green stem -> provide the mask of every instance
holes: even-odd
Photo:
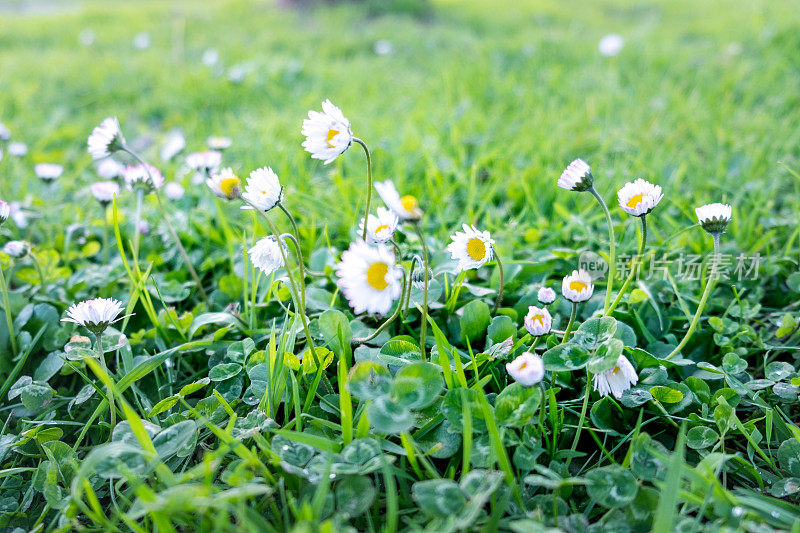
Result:
[[[299,241],[300,237],[299,230],[294,217],[285,207],[280,201],[277,205],[289,220],[292,227],[295,244],[298,254],[302,259],[302,252],[299,246]],[[326,273],[314,271],[309,268],[304,266],[304,272],[313,277],[324,277]]]
[[[370,341],[374,339],[400,315],[403,308],[403,293],[405,295],[406,287],[410,285],[410,276],[406,280],[406,275],[403,278],[403,284],[401,294],[401,299],[399,300],[396,308],[392,315],[383,322],[373,333],[366,337],[360,338],[352,338],[352,344],[362,344]]]
[[[109,377],[109,379],[113,379],[109,371],[105,361],[105,357],[102,345],[102,331],[98,333],[90,330],[95,342],[95,349],[98,355],[99,362],[103,370]],[[111,440],[113,435],[113,431],[116,424],[116,408],[112,388],[108,385],[106,388],[106,393],[110,410],[110,426],[109,443]]]
[[[585,420],[591,389],[591,376],[587,370],[586,380],[587,380],[584,398],[577,428],[571,447],[570,452],[571,452],[566,462],[567,467],[568,467],[572,459],[574,453],[576,449]]]
[[[12,352],[12,356],[16,356],[17,352],[17,347],[13,324],[13,320],[10,307],[7,282],[1,264],[0,265],[0,289],[2,289],[2,293],[4,309]]]
[[[504,273],[503,266],[498,253],[495,248],[495,258],[497,265],[499,273],[499,286],[498,295],[493,308],[492,313],[494,314],[498,309],[501,303],[503,298],[504,288]]]
[[[413,283],[413,276],[415,268],[417,263],[421,261],[417,255],[414,255],[411,260],[411,262],[408,273],[408,281],[406,289],[408,291],[401,293],[401,302],[403,302],[403,308],[402,314],[403,319],[410,303],[411,294]]]
[[[572,330],[573,325],[576,317],[577,311],[577,303],[572,302],[572,308],[569,320],[563,336],[561,344],[563,344],[567,341]]]
[[[631,261],[631,270],[617,296],[612,304],[605,313],[607,315],[611,315],[621,301],[629,286],[638,271],[637,261],[643,256],[647,238],[647,231],[646,216],[641,216],[642,228],[638,256],[633,258]]]
[[[611,295],[613,288],[613,282],[616,270],[615,265],[615,238],[612,218],[605,202],[593,186],[588,191],[595,197],[602,208],[606,217],[610,244],[609,261],[609,270],[604,307],[604,314],[608,314],[606,313],[611,301]]]
[[[366,156],[368,171],[367,193],[363,232],[362,239],[366,241],[367,225],[367,220],[370,213],[372,189],[372,183],[373,179],[372,174],[371,156],[368,148],[364,141],[354,136],[353,141],[361,145],[364,150]]]
[[[108,265],[109,263],[110,252],[109,247],[110,230],[106,214],[106,204],[101,204],[102,208],[102,212],[104,228],[103,239],[103,265]]]
[[[292,242],[295,249],[300,275],[299,276],[299,282],[301,294],[301,298],[303,309],[303,313],[305,313],[306,292],[305,279],[305,271],[304,262],[301,249],[298,240],[290,233],[288,234],[282,234],[281,237],[287,237]]]
[[[39,276],[41,289],[44,290],[45,280],[41,266],[35,254],[31,253],[30,256],[35,266]]]
[[[426,337],[426,330],[428,315],[428,300],[429,278],[430,270],[428,249],[424,237],[419,221],[415,221],[414,226],[422,247],[423,257],[424,278],[423,301],[423,313],[420,331],[420,347],[422,360],[426,361],[426,347],[425,343]]]
[[[133,245],[133,249],[132,252],[134,263],[138,262],[140,239],[140,235],[141,215],[144,192],[141,190],[137,190],[137,200],[135,221]]]

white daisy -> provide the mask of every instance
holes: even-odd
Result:
[[[231,168],[227,167],[214,174],[205,181],[208,186],[216,196],[230,200],[241,196],[241,184],[240,179],[236,176]]]
[[[618,192],[618,199],[620,208],[630,215],[639,217],[647,215],[656,207],[663,197],[662,188],[647,181],[641,178],[631,182],[626,183]]]
[[[513,377],[515,381],[526,387],[531,387],[541,382],[545,374],[544,364],[540,356],[529,352],[525,352],[506,365],[507,372]]]
[[[308,114],[309,118],[304,120],[301,132],[307,139],[301,145],[316,159],[322,160],[328,165],[351,146],[353,139],[349,121],[343,114],[339,108],[332,104],[329,99],[321,103],[323,111],[319,112],[311,110]]]
[[[23,209],[22,205],[18,202],[9,202],[10,213],[10,217],[13,221],[16,226],[20,229],[25,229],[28,225],[28,213]]]
[[[550,332],[552,325],[552,318],[549,312],[546,308],[539,308],[535,306],[529,306],[528,312],[524,319],[524,325],[529,334],[535,337],[539,337],[545,335]]]
[[[133,44],[135,48],[139,50],[143,50],[149,48],[151,41],[151,37],[149,33],[145,32],[142,32],[134,36]]]
[[[203,55],[201,60],[203,64],[209,67],[213,66],[218,63],[219,57],[219,52],[215,49],[211,48],[204,51]]]
[[[401,270],[395,266],[395,258],[390,249],[383,244],[372,246],[361,240],[351,244],[348,250],[342,253],[341,260],[337,266],[336,274],[338,278],[337,284],[356,314],[367,312],[372,313],[387,314],[391,309],[393,301],[400,297],[402,289],[401,282],[403,275]]]
[[[710,234],[719,234],[724,233],[728,224],[732,217],[732,208],[729,204],[713,203],[696,208],[695,212],[702,227]]]
[[[210,136],[207,140],[207,145],[213,150],[224,150],[228,148],[232,145],[232,141],[229,137],[214,136]]]
[[[268,275],[276,271],[284,266],[284,262],[280,247],[274,236],[269,236],[261,239],[251,248],[247,251],[253,265]],[[284,254],[288,253],[285,243],[282,243]]]
[[[205,175],[209,175],[217,170],[222,160],[222,156],[221,152],[213,150],[202,151],[189,154],[186,159],[186,164],[189,168]]]
[[[574,159],[562,173],[557,182],[558,186],[564,189],[574,191],[580,192],[588,190],[592,187],[593,182],[593,178],[590,167],[586,162],[581,159]]]
[[[376,211],[377,215],[369,214],[367,220],[367,242],[374,244],[375,243],[386,242],[392,238],[399,222],[398,217],[391,211],[385,208],[378,207]],[[358,235],[362,235],[364,228],[364,220],[362,219],[359,225]]]
[[[184,195],[185,191],[183,186],[173,180],[165,185],[164,189],[164,193],[167,198],[174,201],[180,200]]]
[[[592,296],[594,288],[591,277],[587,271],[582,269],[573,271],[571,275],[564,277],[562,283],[562,296],[571,302],[576,303],[587,301]]]
[[[116,182],[110,181],[99,181],[101,182],[96,182],[90,185],[91,192],[95,199],[102,204],[107,204],[111,202],[115,196],[119,196],[120,189]]]
[[[279,179],[275,172],[269,167],[262,167],[251,172],[246,184],[245,190],[242,196],[250,205],[243,206],[242,209],[252,209],[251,205],[256,208],[263,211],[268,211],[274,207],[282,200],[283,194]]]
[[[548,305],[554,302],[556,298],[556,293],[552,288],[546,287],[541,287],[537,294],[537,298],[540,303],[544,305]]]
[[[0,225],[6,221],[10,216],[11,211],[10,207],[8,203],[0,199]]]
[[[96,171],[99,177],[108,180],[115,178],[122,175],[125,166],[112,158],[105,158],[96,163]]]
[[[50,182],[60,177],[63,173],[63,166],[58,164],[50,163],[41,163],[34,166],[34,171],[40,179]]]
[[[23,258],[29,254],[30,250],[30,245],[25,241],[9,241],[4,245],[2,249],[3,253],[11,257],[16,259]]]
[[[10,139],[12,134],[11,133],[10,129],[1,122],[0,123],[0,140],[6,140]]]
[[[11,155],[19,157],[26,155],[28,152],[28,148],[26,144],[22,142],[11,142],[8,146],[8,151]]]
[[[636,372],[632,365],[624,355],[620,355],[614,367],[598,374],[594,375],[593,379],[594,389],[603,397],[612,394],[615,398],[620,399],[624,391],[629,389],[638,382],[638,377]]]
[[[61,319],[64,322],[72,322],[84,327],[96,334],[100,334],[110,325],[124,318],[119,316],[123,309],[121,302],[111,298],[95,298],[95,299],[83,301],[72,305],[66,312],[66,317]]]
[[[131,190],[140,189],[147,193],[159,188],[163,185],[165,180],[160,171],[151,165],[138,164],[133,166],[127,166],[123,169],[122,174],[127,186]]]
[[[94,128],[88,139],[87,146],[87,151],[95,159],[102,159],[122,149],[125,143],[117,117],[108,117],[102,121],[100,125]]]
[[[169,161],[184,149],[186,145],[186,141],[184,136],[180,130],[171,130],[168,135],[165,143],[160,152],[161,161]]]
[[[463,232],[457,232],[451,236],[452,242],[448,245],[447,249],[451,254],[452,259],[458,261],[459,270],[467,270],[479,268],[493,259],[493,245],[495,242],[491,237],[488,231],[481,232],[473,226],[462,224]]]
[[[375,188],[383,201],[402,221],[413,221],[418,220],[422,217],[423,213],[415,196],[408,195],[401,197],[391,180],[386,180],[385,182],[375,182]]]
[[[622,36],[614,33],[605,36],[598,42],[598,49],[602,56],[611,57],[618,55],[621,51],[624,45],[624,40]]]

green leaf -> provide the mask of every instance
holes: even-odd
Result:
[[[148,417],[152,417],[170,409],[179,401],[180,397],[179,395],[174,395],[163,399],[156,404],[148,413]]]
[[[392,385],[392,396],[397,399],[398,403],[409,409],[422,409],[432,404],[438,397],[444,386],[443,380],[440,368],[432,363],[422,362],[416,362],[408,365],[400,369],[395,376]]]
[[[503,390],[495,399],[495,414],[497,423],[501,426],[522,427],[531,422],[534,418],[539,409],[541,398],[541,390],[537,387],[525,387],[517,383],[512,383]]]
[[[397,366],[404,366],[410,362],[421,361],[421,354],[418,345],[403,338],[396,338],[387,342],[381,349],[377,358],[387,364]]]
[[[179,390],[179,396],[184,397],[192,394],[200,390],[210,383],[211,379],[207,377],[202,379],[186,385]]]
[[[337,511],[344,513],[351,517],[355,517],[359,516],[368,510],[372,505],[377,494],[377,491],[369,476],[348,476],[337,485],[335,493]]]
[[[38,411],[48,404],[54,395],[53,389],[45,383],[39,382],[34,382],[24,387],[21,391],[21,401],[25,407],[33,411]]]
[[[615,334],[617,327],[617,322],[615,318],[611,317],[595,317],[589,319],[580,325],[575,336],[570,342],[576,343],[582,346],[588,350],[594,349],[597,345],[605,342]]]
[[[588,473],[586,478],[589,482],[587,489],[590,498],[606,508],[615,508],[625,506],[631,503],[635,497],[638,489],[635,477],[626,469],[615,465],[595,469]]]
[[[491,316],[489,306],[484,302],[480,300],[472,300],[462,308],[462,315],[459,321],[461,332],[461,336],[471,342],[481,338],[491,322]]]
[[[800,293],[800,272],[794,272],[788,276],[786,281],[787,285],[792,291],[796,293]]]
[[[412,495],[414,500],[421,509],[428,514],[435,517],[445,517],[457,514],[463,509],[466,504],[466,498],[460,487],[456,482],[448,479],[434,479],[414,483],[412,490]]]
[[[363,361],[356,364],[350,371],[348,382],[348,389],[352,395],[360,400],[371,400],[389,393],[392,383],[392,378],[387,368],[373,361]]]
[[[550,349],[543,354],[543,359],[546,370],[555,371],[571,371],[583,368],[587,365],[590,359],[590,354],[584,347],[571,343],[557,345]]]
[[[367,407],[367,417],[376,432],[386,434],[398,434],[413,428],[414,418],[410,410],[398,403],[385,396],[381,396],[373,400]]]
[[[310,374],[315,374],[317,371],[317,366],[310,348],[307,348],[302,355],[302,365],[303,373],[307,375]],[[317,346],[315,348],[315,352],[321,363],[323,368],[324,369],[328,368],[333,361],[335,356],[334,352],[327,348]]]
[[[782,443],[778,450],[778,460],[782,468],[792,476],[800,476],[800,442],[795,438],[789,438]]]
[[[610,369],[615,366],[622,352],[624,346],[622,341],[615,338],[611,338],[598,346],[594,355],[589,361],[586,367],[589,372],[593,374],[597,374]]]
[[[161,431],[153,438],[153,444],[160,459],[164,460],[177,454],[183,456],[187,456],[192,451],[194,447],[193,443],[196,439],[196,434],[197,430],[195,421],[190,420],[184,420]],[[191,446],[192,450],[187,453],[179,454],[186,446]]]
[[[342,355],[342,350],[349,345],[352,339],[352,333],[349,321],[342,311],[334,310],[327,310],[320,315],[318,322],[319,329],[326,345],[330,347],[340,356]],[[340,331],[342,336],[342,342],[340,343],[339,337]]]
[[[794,368],[791,364],[785,362],[773,361],[766,365],[765,370],[765,377],[770,380],[777,382],[782,381],[786,379],[796,372]]]
[[[655,386],[648,389],[654,399],[663,403],[668,403],[668,404],[680,402],[683,398],[683,393],[677,390],[664,386]]]
[[[501,315],[493,318],[488,328],[487,334],[492,343],[499,343],[509,338],[513,339],[515,337],[517,329],[513,320],[509,317],[505,315]]]
[[[693,449],[705,449],[719,442],[719,434],[708,426],[695,426],[687,434],[687,446]]]
[[[242,365],[238,363],[222,363],[212,368],[207,376],[211,381],[220,382],[231,378],[239,374],[243,369]]]

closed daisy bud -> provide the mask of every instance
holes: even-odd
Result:
[[[618,199],[620,208],[630,215],[639,217],[647,215],[656,207],[663,197],[662,188],[643,179],[638,179],[633,182],[626,183],[618,192]]]
[[[10,206],[7,202],[0,200],[0,226],[9,218],[11,211]]]
[[[13,258],[17,259],[21,259],[28,255],[30,251],[30,245],[25,241],[9,241],[3,246],[2,251],[7,255]]]
[[[34,172],[39,178],[47,182],[51,182],[60,177],[63,173],[63,169],[62,165],[51,163],[41,163],[34,166]]]
[[[515,381],[524,386],[531,387],[541,382],[544,377],[545,370],[543,360],[537,355],[529,352],[525,352],[506,365],[507,372],[513,377]]]
[[[215,172],[221,163],[222,159],[222,154],[218,151],[208,150],[201,152],[197,152],[189,154],[186,159],[186,165],[191,169],[205,175],[209,175]]]
[[[594,390],[604,397],[612,393],[615,398],[620,399],[624,391],[629,389],[638,382],[638,377],[635,370],[629,361],[624,355],[620,355],[614,367],[598,374],[594,375],[593,380]]]
[[[524,325],[529,334],[535,337],[539,337],[545,335],[550,332],[552,324],[552,319],[549,311],[545,308],[539,308],[534,306],[530,306],[527,314],[524,318]]]
[[[369,214],[366,222],[367,230],[366,234],[368,242],[373,244],[387,241],[391,239],[397,227],[399,221],[397,216],[391,211],[385,208],[379,207],[376,211],[377,215]],[[363,218],[359,225],[359,234],[363,234],[364,224]]]
[[[341,261],[337,265],[336,274],[338,278],[337,283],[340,289],[355,313],[371,313],[386,314],[390,311],[393,301],[400,297],[402,289],[401,281],[403,276],[401,269],[396,267],[394,255],[389,248],[382,244],[371,246],[360,240],[351,244],[348,250],[342,253]]]
[[[729,204],[713,203],[696,208],[695,211],[701,226],[711,235],[724,233],[728,224],[732,217],[732,208]]]
[[[114,181],[102,181],[100,182],[96,182],[90,185],[90,190],[95,199],[102,204],[106,205],[112,201],[115,196],[119,195],[120,188]]]
[[[126,166],[123,170],[122,174],[127,187],[131,190],[142,190],[146,195],[163,186],[165,180],[160,171],[151,165],[139,164],[132,166]]]
[[[375,187],[381,198],[388,208],[392,210],[402,221],[415,221],[421,219],[423,213],[415,196],[408,195],[401,197],[391,180],[387,180],[383,182],[376,182]]]
[[[273,235],[261,239],[251,248],[247,251],[253,265],[268,275],[278,270],[284,266],[283,256],[279,247],[278,242]],[[284,243],[282,243],[284,254],[288,252]]]
[[[556,293],[552,288],[546,287],[541,287],[537,294],[537,298],[540,303],[544,305],[548,305],[554,302],[556,298]]]
[[[322,112],[309,111],[308,118],[303,121],[301,132],[306,138],[302,145],[312,158],[322,160],[328,165],[351,146],[353,139],[349,121],[343,114],[339,108],[332,104],[329,99],[322,103]]]
[[[451,254],[452,259],[458,261],[458,265],[461,270],[477,269],[493,259],[493,250],[492,246],[495,242],[491,237],[488,231],[479,231],[473,226],[463,224],[463,232],[457,232],[451,236],[452,242],[448,245],[447,249]]]
[[[582,192],[590,189],[593,184],[593,178],[590,167],[586,162],[581,159],[574,159],[562,173],[557,182],[558,186],[564,189],[573,191]]]
[[[211,136],[207,138],[207,144],[210,149],[215,150],[224,150],[228,148],[232,145],[232,140],[227,137],[215,136]]]
[[[593,295],[594,286],[591,278],[587,271],[581,269],[573,271],[573,273],[563,278],[562,285],[562,294],[564,298],[574,303],[586,302]]]
[[[184,195],[185,191],[183,186],[178,183],[173,181],[166,184],[164,188],[164,192],[165,196],[171,200],[176,201],[181,199]]]
[[[205,182],[216,196],[230,200],[240,197],[241,193],[241,183],[238,177],[236,176],[231,168],[226,167],[220,170],[219,173],[214,174]]]
[[[87,145],[88,145],[87,151],[95,159],[102,159],[122,149],[125,143],[117,117],[110,117],[103,120],[100,125],[94,128],[88,139]]]
[[[101,334],[108,326],[124,318],[119,316],[123,309],[121,302],[110,298],[98,298],[74,304],[67,310],[67,316],[61,320],[64,322],[72,322],[84,327],[97,335]]]
[[[254,207],[265,212],[270,210],[278,204],[283,198],[282,187],[278,177],[270,167],[264,167],[251,172],[246,184],[242,198],[247,201],[250,205],[243,206],[242,209],[251,209]]]
[[[424,267],[413,270],[415,271],[412,273],[411,282],[413,287],[419,290],[425,290],[425,272]],[[432,269],[428,269],[428,285],[434,278],[434,273]],[[420,258],[419,262],[421,265],[422,261]]]

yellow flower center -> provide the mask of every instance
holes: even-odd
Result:
[[[520,366],[519,369],[520,370],[524,370],[527,366],[528,365],[527,361],[523,361]]]
[[[477,238],[472,238],[467,244],[467,254],[474,260],[479,261],[485,258],[486,253],[485,244],[481,239]]]
[[[376,227],[374,232],[377,234],[378,233],[384,230],[389,228],[389,226],[385,224],[382,224],[377,227]]]
[[[240,184],[240,180],[235,177],[231,177],[222,180],[219,186],[221,191],[229,198],[234,196],[235,190],[239,188]]]
[[[367,281],[370,286],[375,289],[381,291],[388,287],[388,283],[385,278],[388,272],[388,267],[387,263],[377,262],[369,266],[367,273]]]
[[[327,143],[331,148],[335,148],[334,144],[331,142],[334,137],[339,134],[338,130],[329,129],[328,133],[327,134]]]
[[[641,203],[645,195],[641,194],[637,194],[630,198],[627,203],[627,206],[632,209],[636,207],[639,203]]]
[[[412,212],[417,208],[418,204],[417,200],[414,196],[410,195],[406,195],[401,198],[400,202],[404,210],[408,212]]]
[[[545,321],[545,319],[544,315],[540,314],[538,314],[530,317],[530,319],[532,322],[541,321],[543,325]]]
[[[619,366],[615,366],[612,371],[612,374],[615,374],[619,372],[620,371],[620,367]]]
[[[587,289],[587,284],[584,283],[580,281],[571,281],[569,287],[570,289],[579,292],[583,291],[583,290]]]

